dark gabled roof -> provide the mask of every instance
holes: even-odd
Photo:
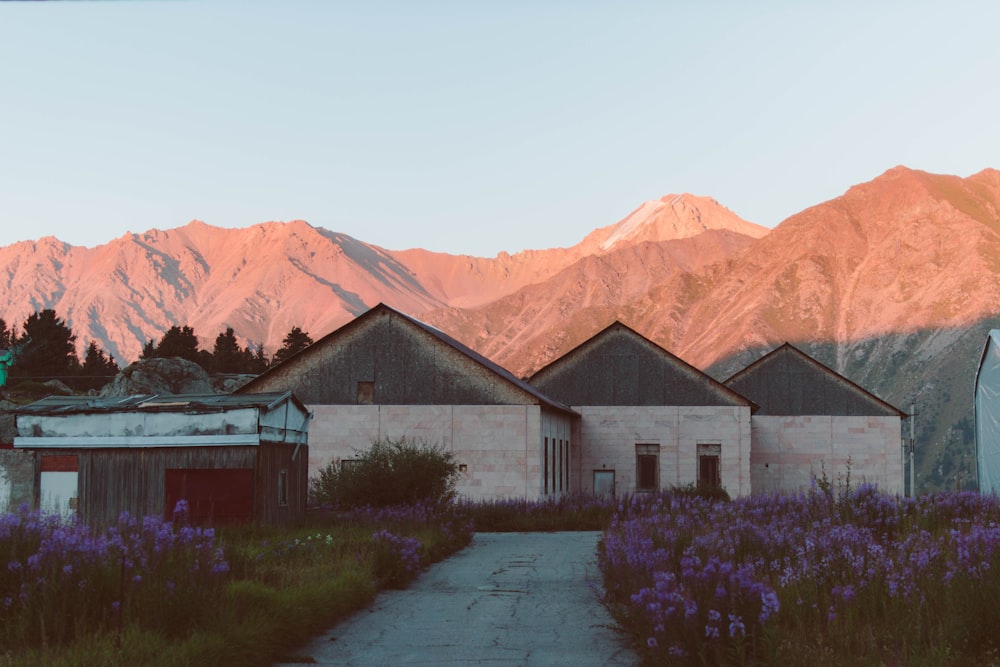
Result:
[[[574,415],[578,414],[568,406],[546,395],[527,382],[518,378],[511,372],[438,329],[430,325],[393,308],[383,303],[379,303],[343,326],[328,334],[275,367],[269,369],[240,388],[237,392],[242,395],[253,390],[255,386],[261,384],[270,376],[279,372],[280,367],[298,363],[321,348],[357,328],[364,326],[368,320],[387,313],[399,318],[414,327],[431,336],[440,343],[447,346],[460,353],[502,380],[545,406]]]
[[[59,415],[110,412],[171,412],[206,413],[245,408],[257,408],[267,411],[289,399],[305,413],[309,410],[290,392],[269,392],[257,394],[238,395],[228,394],[144,394],[125,397],[51,396],[18,408],[15,412],[19,414],[44,415]]]
[[[754,412],[757,406],[750,400],[686,362],[619,321],[615,321],[610,325],[532,375],[529,381],[575,405],[748,405]],[[585,369],[573,366],[586,360],[589,355],[617,334],[622,334],[632,349],[644,350],[647,356],[643,359],[636,359],[634,368],[619,371],[608,366],[608,359],[600,358]],[[623,385],[624,390],[608,389],[608,383]],[[604,365],[603,372],[594,375],[595,363],[597,367]],[[617,377],[602,377],[608,373]],[[605,395],[610,391],[614,396]],[[584,372],[587,377],[579,377]]]
[[[761,415],[816,415],[839,414],[861,416],[881,413],[906,419],[906,413],[878,397],[792,345],[786,342],[727,379],[724,384],[748,396],[761,406]],[[790,386],[778,387],[775,378],[780,366],[787,377],[789,369],[796,368],[812,374],[811,384],[795,387]],[[877,412],[872,412],[869,408],[875,408]]]

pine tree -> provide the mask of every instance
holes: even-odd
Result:
[[[309,335],[298,326],[294,326],[284,338],[282,347],[275,353],[272,364],[278,364],[304,349],[314,342]]]
[[[45,309],[29,316],[23,324],[23,332],[16,343],[21,345],[21,350],[15,365],[11,368],[11,376],[23,379],[28,378],[40,381],[55,379],[66,380],[79,374],[81,366],[75,350],[76,337],[64,321],[51,309]]]
[[[16,341],[17,337],[16,333],[13,329],[9,329],[7,323],[0,317],[0,350],[10,350]]]
[[[94,340],[88,346],[84,361],[82,365],[81,374],[83,380],[81,384],[84,389],[97,389],[111,381],[120,370],[112,355],[105,355],[103,349],[99,348]]]
[[[192,327],[186,325],[182,327],[174,325],[165,333],[156,347],[154,356],[158,358],[172,358],[177,357],[201,364],[205,363],[204,357],[198,351],[198,339]]]
[[[153,339],[150,339],[144,346],[141,354],[139,358],[142,359],[152,359],[157,357],[156,345]]]
[[[219,373],[244,373],[246,366],[246,354],[237,341],[233,327],[228,327],[225,331],[217,336],[212,354],[212,366],[211,371]]]

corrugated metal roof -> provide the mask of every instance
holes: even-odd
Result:
[[[125,397],[51,396],[19,408],[15,412],[19,414],[52,415],[103,412],[132,412],[139,411],[162,412],[216,412],[251,407],[269,410],[286,400],[292,400],[304,413],[309,411],[291,392],[268,392],[256,394],[144,394]]]

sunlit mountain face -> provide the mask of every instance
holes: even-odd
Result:
[[[197,221],[176,229],[125,235],[94,249],[71,246],[50,237],[0,248],[0,315],[10,327],[41,308],[51,308],[73,328],[81,354],[92,339],[124,366],[173,325],[191,325],[205,350],[229,326],[243,344],[262,345],[270,356],[294,325],[318,339],[381,301],[438,327],[517,374],[526,376],[618,319],[690,363],[722,379],[786,340],[903,410],[917,404],[918,470],[924,487],[953,487],[974,478],[971,432],[971,386],[987,331],[1000,324],[1000,172],[990,169],[964,179],[898,167],[831,200],[793,215],[772,230],[750,223],[710,198],[681,194],[643,203],[621,221],[587,233],[573,247],[531,250],[488,258],[438,253],[423,249],[389,250],[302,221],[265,223],[242,229],[220,229]]]

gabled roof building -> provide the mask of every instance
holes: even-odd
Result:
[[[672,486],[695,485],[723,485],[733,496],[750,493],[749,457],[753,403],[621,323],[616,322],[534,374],[529,381],[550,396],[573,407],[581,416],[579,441],[583,444],[580,459],[580,489],[586,492],[644,492]]]
[[[315,415],[309,439],[312,448],[311,475],[330,464],[343,464],[376,441],[406,439],[442,447],[453,454],[462,474],[457,490],[466,497],[537,497],[569,491],[572,454],[572,428],[579,414],[437,329],[381,303],[244,386],[240,394],[293,389]]]
[[[752,445],[750,458],[751,486],[754,492],[808,490],[815,479],[826,477],[832,483],[850,476],[852,483],[871,482],[890,493],[903,493],[901,422],[906,414],[786,342],[724,381],[726,386],[755,402],[760,407],[753,417]]]
[[[208,394],[142,395],[123,397],[53,396],[17,409],[14,448],[34,454],[36,505],[46,510],[77,515],[92,524],[111,524],[125,511],[134,516],[156,515],[171,519],[177,501],[187,500],[190,520],[201,523],[255,522],[284,524],[304,517],[308,487],[308,409],[288,391],[245,396]]]

